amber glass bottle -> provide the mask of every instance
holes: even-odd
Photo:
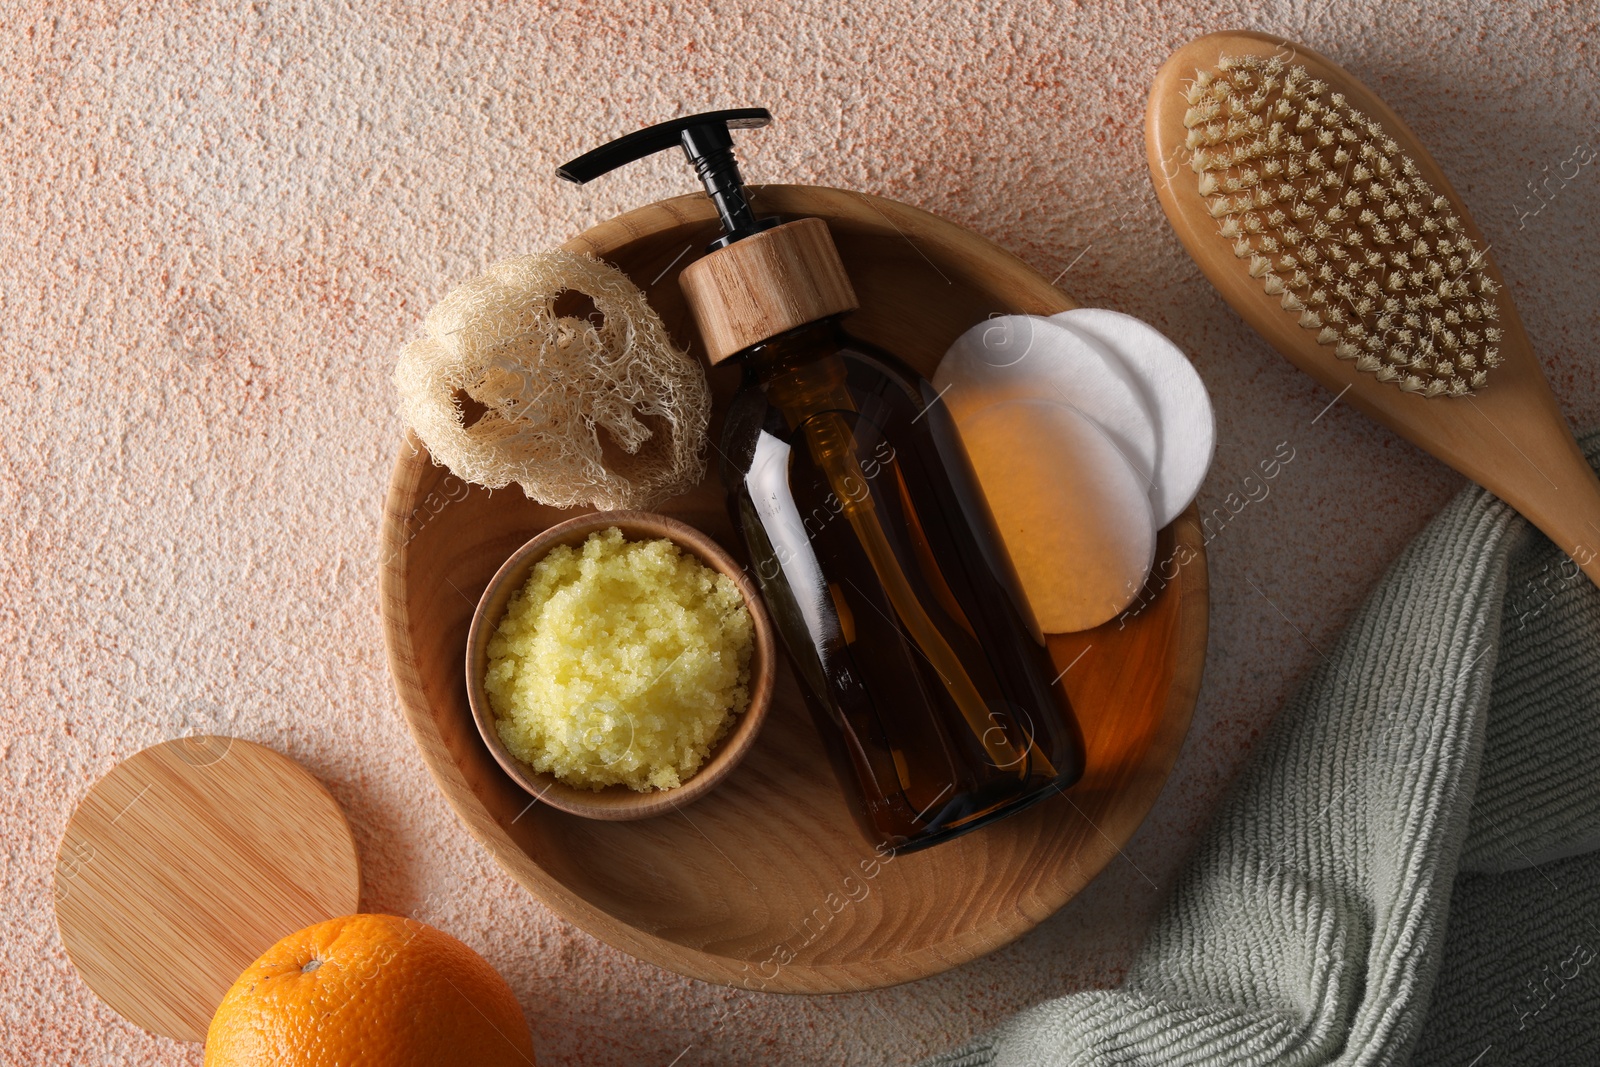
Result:
[[[814,218],[784,221],[756,216],[742,182],[729,130],[764,127],[772,118],[763,108],[742,108],[684,117],[628,134],[565,164],[559,176],[580,184],[654,152],[680,146],[704,185],[724,233],[678,277],[710,363],[739,359],[746,381],[725,422],[723,479],[755,573],[842,780],[855,782],[868,835],[898,850],[916,849],[963,833],[1069,786],[1082,774],[1082,744],[1074,717],[1046,651],[1030,634],[1012,568],[948,412],[926,381],[894,357],[848,336],[839,323],[858,303],[826,223]]]
[[[927,381],[887,353],[851,338],[832,316],[758,343],[740,354],[746,381],[725,422],[723,479],[763,592],[839,770],[858,784],[866,824],[873,837],[901,851],[956,836],[1072,784],[1082,774],[1082,741],[1048,655],[1033,639],[1021,611],[1014,575],[947,409]]]

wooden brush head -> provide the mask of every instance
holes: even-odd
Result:
[[[1280,40],[1251,34],[1224,34],[1196,40],[1168,61],[1152,90],[1148,133],[1154,167],[1159,146],[1161,172],[1156,180],[1169,214],[1191,222],[1183,237],[1202,266],[1260,292],[1244,306],[1306,332],[1289,343],[1304,360],[1343,361],[1361,373],[1423,397],[1459,396],[1488,387],[1504,357],[1500,283],[1483,241],[1437,167],[1396,117],[1354,79],[1324,58]]]
[[[1458,195],[1412,132],[1377,96],[1335,63],[1298,44],[1263,34],[1242,31],[1211,34],[1184,45],[1167,60],[1152,83],[1146,118],[1147,160],[1160,202],[1180,241],[1228,303],[1291,362],[1348,402],[1501,497],[1530,519],[1600,581],[1600,483],[1571,435],[1484,240]],[[1304,70],[1298,91],[1283,92],[1290,69]],[[1212,88],[1230,70],[1249,74],[1226,88]],[[1316,248],[1315,263],[1298,250]],[[1268,160],[1282,168],[1268,175]]]

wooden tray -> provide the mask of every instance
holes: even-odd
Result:
[[[463,684],[463,656],[473,606],[496,568],[532,534],[574,514],[533,504],[514,487],[493,494],[452,477],[408,437],[393,470],[382,533],[381,593],[390,665],[404,713],[431,772],[463,822],[509,873],[562,917],[625,952],[692,977],[772,992],[831,993],[890,985],[938,973],[1016,939],[1069,901],[1128,841],[1159,794],[1185,735],[1201,677],[1207,633],[1207,575],[1201,531],[1193,508],[1160,534],[1153,586],[1142,606],[1096,631],[1049,639],[1086,736],[1088,770],[1074,789],[993,826],[925,851],[884,861],[858,831],[785,661],[765,731],[740,767],[709,797],[675,812],[636,822],[593,822],[534,803],[497,766],[476,731]],[[971,325],[994,313],[1055,313],[1075,305],[1026,264],[972,233],[918,209],[867,195],[816,187],[756,186],[752,198],[760,213],[825,218],[863,302],[850,327],[930,373],[950,343]],[[657,203],[608,221],[566,243],[620,266],[644,289],[678,342],[699,349],[676,278],[719,231],[708,199],[694,194]],[[700,528],[740,555],[723,500],[714,454],[706,482],[660,509]],[[724,365],[711,373],[717,405],[711,441],[720,440],[720,415],[737,383],[738,369]]]

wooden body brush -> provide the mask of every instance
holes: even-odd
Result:
[[[1505,500],[1541,529],[1600,585],[1600,483],[1573,439],[1487,249],[1461,201],[1417,139],[1382,101],[1336,64],[1301,46],[1259,33],[1209,34],[1182,47],[1162,66],[1151,88],[1146,121],[1147,157],[1160,202],[1188,252],[1229,303],[1295,365],[1363,411]]]

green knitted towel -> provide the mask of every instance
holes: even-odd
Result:
[[[972,1044],[928,1062],[946,1067],[1129,1064],[1405,1064],[1477,1067],[1523,1063],[1600,1065],[1600,774],[1600,594],[1564,555],[1498,499],[1473,486],[1456,498],[1402,554],[1362,607],[1339,644],[1275,721],[1185,868],[1122,989],[1067,995],[1027,1010]],[[1592,462],[1600,458],[1600,434],[1585,443]]]

